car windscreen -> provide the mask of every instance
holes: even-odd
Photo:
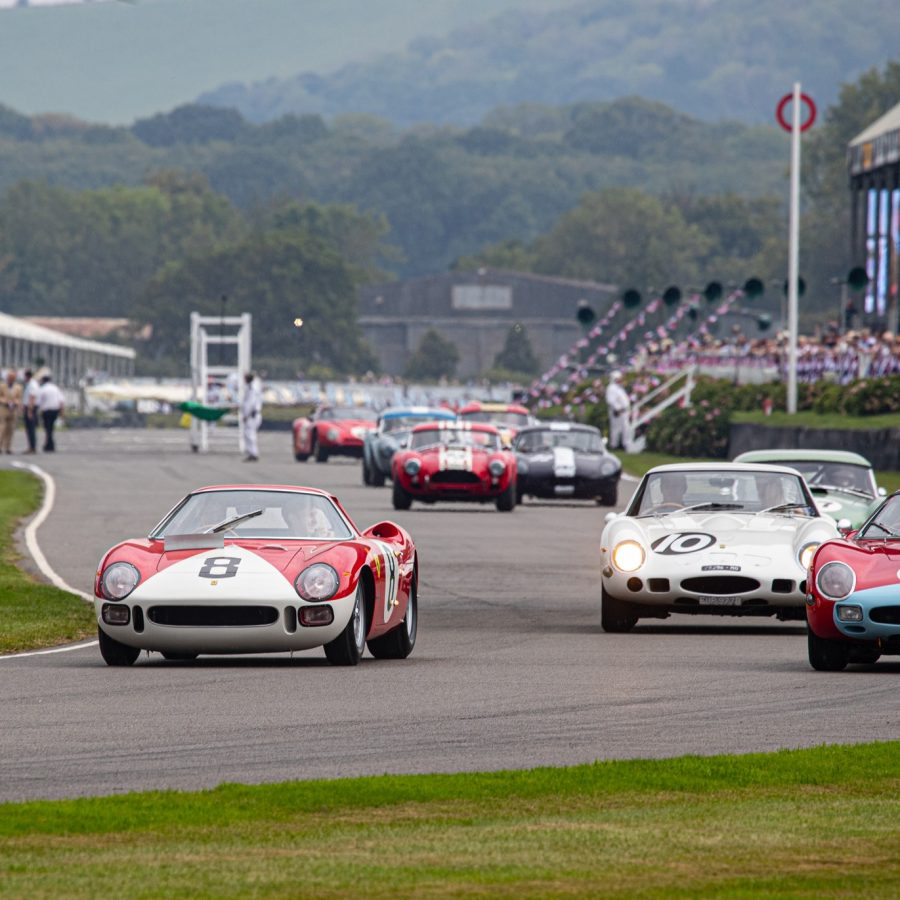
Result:
[[[790,460],[792,461],[773,461],[773,464],[787,466],[800,472],[811,488],[845,489],[861,492],[871,497],[876,496],[870,468],[856,464],[816,461]]]
[[[332,420],[336,421],[347,420],[352,420],[374,422],[378,419],[375,411],[362,407],[332,407],[322,411],[319,418],[327,421]]]
[[[533,453],[551,450],[558,447],[569,448],[577,452],[592,453],[599,453],[604,450],[601,436],[595,432],[572,430],[548,430],[530,431],[519,435],[515,445],[517,450],[523,453]]]
[[[767,510],[789,514],[816,515],[816,510],[799,476],[785,473],[711,470],[649,472],[633,502],[628,514],[642,516],[674,513],[689,508],[704,511],[726,511],[755,513]]]
[[[529,416],[523,413],[507,411],[495,412],[481,410],[476,411],[461,413],[460,418],[466,421],[470,421],[491,424],[516,427],[520,428],[529,424]]]
[[[489,432],[447,428],[448,429],[429,429],[413,432],[410,439],[409,448],[415,450],[437,445],[448,445],[478,448],[492,451],[500,449],[499,435]]]
[[[890,496],[864,525],[858,534],[859,538],[875,539],[882,540],[896,538],[900,538],[900,496]]]
[[[219,529],[226,537],[249,538],[300,539],[306,538],[337,539],[349,539],[352,535],[351,529],[329,498],[321,495],[282,491],[242,490],[238,491],[203,491],[188,496],[150,537],[159,538],[175,535],[211,533]],[[225,529],[219,527],[237,517],[262,511]]]
[[[414,426],[428,422],[432,417],[426,415],[416,414],[412,414],[407,416],[396,416],[386,417],[382,423],[382,431],[388,433],[398,431],[408,431]]]

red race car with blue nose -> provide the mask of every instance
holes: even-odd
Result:
[[[456,422],[433,422],[416,426],[411,432],[408,447],[395,453],[392,461],[393,503],[395,510],[409,509],[414,499],[429,503],[439,501],[494,502],[500,511],[510,511],[515,508],[517,469],[515,454],[503,447],[500,433],[494,425]]]
[[[850,663],[873,664],[883,654],[900,655],[900,493],[895,493],[886,499],[856,532],[849,532],[846,537],[825,542],[818,549],[813,559],[808,580],[807,613],[809,662],[814,669],[821,671],[840,671]]]
[[[392,522],[381,522],[361,533],[335,497],[317,489],[277,485],[239,485],[202,488],[184,497],[145,538],[124,541],[111,548],[100,561],[94,587],[101,655],[108,665],[133,665],[142,650],[157,651],[169,660],[191,660],[202,654],[271,653],[323,647],[328,660],[335,665],[357,665],[367,645],[374,657],[399,659],[410,655],[416,640],[418,562],[414,543],[407,532]]]

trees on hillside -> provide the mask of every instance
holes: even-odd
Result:
[[[434,329],[429,329],[423,336],[417,349],[408,362],[405,373],[406,377],[416,380],[435,381],[445,377],[452,377],[455,373],[460,358],[458,349],[454,343],[445,338]]]

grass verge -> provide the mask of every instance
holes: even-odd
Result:
[[[132,896],[516,896],[896,896],[900,866],[900,742],[747,755],[605,762],[585,766],[517,772],[383,777],[252,786],[227,785],[201,793],[156,793],[0,806],[0,896]]]
[[[0,654],[54,645],[94,635],[96,631],[96,620],[91,606],[79,598],[49,585],[38,583],[16,565],[18,558],[14,545],[13,537],[17,523],[37,509],[41,501],[42,483],[30,473],[0,469]]]
[[[900,414],[896,413],[858,417],[845,415],[840,413],[818,413],[811,411],[800,411],[790,415],[783,411],[773,411],[771,415],[766,415],[760,410],[752,411],[737,411],[732,413],[731,421],[736,424],[755,424],[776,427],[799,427],[850,430],[868,430],[900,427]]]

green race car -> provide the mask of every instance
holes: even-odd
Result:
[[[868,517],[885,495],[884,489],[877,487],[872,466],[866,458],[853,452],[833,450],[771,449],[772,450],[749,451],[738,455],[733,462],[746,463],[763,463],[787,466],[799,471],[809,486],[820,512],[831,517],[837,522],[843,519],[848,520],[852,529],[857,529]]]

